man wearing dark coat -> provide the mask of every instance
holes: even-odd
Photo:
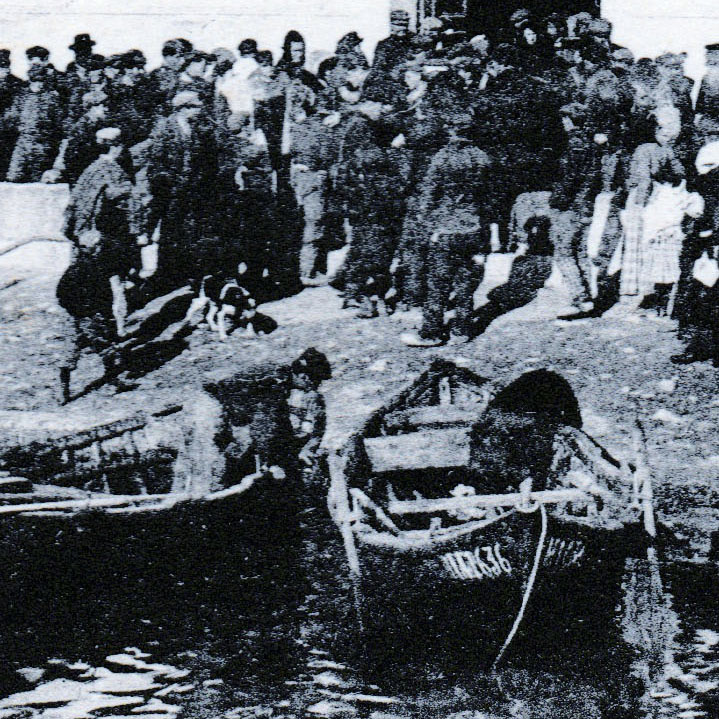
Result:
[[[69,123],[74,122],[82,111],[81,98],[84,93],[88,92],[90,83],[88,75],[92,62],[92,49],[96,44],[89,34],[76,34],[73,44],[68,47],[74,54],[75,59],[69,63],[59,85],[59,90],[64,101],[67,105],[68,109]]]
[[[152,281],[166,291],[172,291],[188,283],[197,289],[205,275],[213,272],[224,221],[223,213],[227,203],[227,192],[234,192],[234,177],[221,158],[217,132],[213,122],[202,113],[203,104],[196,92],[184,91],[173,98],[173,112],[168,118],[159,118],[148,140],[146,169],[151,197],[146,233],[149,237],[159,228],[159,252],[158,269]]]
[[[695,109],[697,129],[700,135],[701,141],[705,143],[719,139],[719,43],[707,46],[706,51],[706,74],[702,80]]]
[[[108,120],[107,96],[101,90],[95,90],[84,94],[83,99],[84,112],[81,117],[71,125],[67,136],[63,142],[54,164],[52,173],[45,173],[44,181],[60,180],[74,186],[82,174],[99,156],[103,150],[102,145],[98,144],[96,137],[97,131],[107,126]]]
[[[495,77],[489,81],[484,91],[477,95],[475,107],[475,144],[490,156],[493,163],[493,183],[485,202],[488,220],[498,224],[501,244],[506,247],[508,242],[507,231],[512,208],[517,197],[524,192],[549,191],[556,177],[564,140],[557,93],[552,83],[521,70],[509,51]],[[516,65],[507,67],[512,61]]]
[[[28,72],[29,85],[18,94],[6,115],[7,127],[17,132],[18,136],[10,162],[7,177],[9,182],[40,182],[45,171],[51,170],[62,140],[63,128],[63,109],[60,95],[55,89],[55,82],[47,67],[40,65],[32,65]]]
[[[17,138],[17,130],[6,123],[5,115],[12,105],[16,98],[25,86],[25,83],[10,72],[10,51],[3,48],[0,52],[0,177],[5,177],[9,168],[10,160]]]
[[[403,10],[392,10],[390,18],[390,36],[379,42],[376,48],[372,66],[363,86],[362,99],[389,105],[395,105],[399,96],[403,98],[405,94],[404,79],[404,65],[409,59],[413,51],[412,39],[409,33],[409,14]]]
[[[105,352],[118,338],[118,320],[122,321],[122,312],[117,300],[124,295],[122,284],[132,269],[140,265],[139,251],[134,240],[137,233],[135,200],[119,129],[115,128],[103,128],[96,133],[96,141],[99,146],[99,156],[81,175],[72,192],[66,213],[65,234],[74,244],[73,259],[58,285],[57,296],[60,304],[75,320],[77,333],[75,354],[70,363],[61,369],[61,380],[65,401],[69,399],[70,374],[77,364],[80,352],[86,347],[102,354],[108,371],[109,356]]]
[[[472,330],[473,294],[481,279],[481,274],[474,259],[476,255],[489,254],[488,232],[481,232],[486,220],[480,216],[480,209],[490,181],[490,160],[486,153],[476,147],[462,134],[472,123],[471,113],[458,111],[451,121],[449,142],[433,158],[422,186],[423,193],[420,205],[424,214],[423,223],[425,233],[431,235],[426,241],[425,259],[426,289],[423,307],[423,323],[419,334],[409,333],[402,336],[402,341],[409,346],[425,347],[443,344],[452,336],[457,339],[468,339]],[[456,314],[447,326],[445,322],[446,313],[453,308]]]
[[[149,79],[145,72],[146,58],[140,50],[130,50],[120,56],[118,63],[120,72],[109,90],[109,111],[113,124],[121,129],[127,146],[131,147],[147,139],[152,128],[152,118],[156,109],[152,104],[152,96]]]
[[[359,317],[377,317],[379,304],[384,301],[390,289],[392,259],[397,249],[406,207],[407,184],[410,176],[411,163],[404,139],[391,113],[378,103],[364,102],[359,105],[356,117],[348,124],[340,156],[339,190],[343,193],[352,230],[352,239],[345,266],[345,306],[359,307]]]
[[[193,49],[192,43],[182,37],[165,42],[162,49],[163,64],[149,74],[150,88],[155,108],[155,118],[169,115],[172,110],[172,100],[178,89],[180,75],[186,66],[188,57]]]

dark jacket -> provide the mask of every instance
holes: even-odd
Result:
[[[35,93],[25,88],[18,94],[6,116],[8,128],[17,131],[18,137],[10,162],[7,179],[12,182],[39,182],[44,172],[52,168],[62,139],[63,117],[62,101],[58,92],[48,87]]]
[[[379,42],[376,49],[372,67],[364,83],[362,91],[362,99],[369,100],[395,106],[400,102],[407,92],[404,82],[404,65],[411,56],[413,47],[410,35],[404,36],[391,36]]]

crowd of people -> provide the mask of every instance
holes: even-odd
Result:
[[[611,23],[588,15],[535,17],[525,10],[514,12],[500,36],[468,35],[431,18],[413,33],[406,11],[391,12],[391,35],[378,44],[371,65],[361,49],[362,38],[350,31],[314,74],[306,65],[305,42],[297,31],[288,32],[279,61],[248,38],[237,49],[198,50],[185,38],[165,42],[162,66],[149,72],[139,49],[105,58],[95,53],[90,35],[77,35],[71,48],[76,58],[63,73],[53,68],[46,48],[30,47],[27,83],[10,74],[10,52],[0,50],[0,173],[10,182],[67,182],[72,190],[65,231],[75,246],[74,262],[58,286],[58,298],[78,323],[79,346],[99,348],[108,370],[122,366],[152,338],[174,326],[182,331],[200,318],[224,336],[235,329],[269,333],[277,325],[255,309],[259,303],[330,281],[343,294],[345,305],[363,319],[412,307],[422,308],[422,326],[401,338],[409,346],[424,347],[476,338],[499,316],[531,301],[557,266],[570,290],[574,311],[565,320],[649,310],[677,318],[688,348],[673,360],[680,363],[719,358],[714,230],[719,218],[719,45],[707,47],[708,68],[695,103],[683,53],[636,59],[628,49],[613,43]],[[474,299],[489,253],[514,253],[509,281],[488,293],[488,301],[476,309]],[[340,273],[328,277],[328,252],[348,247]]]

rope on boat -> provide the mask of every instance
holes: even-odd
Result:
[[[539,540],[535,554],[533,566],[528,579],[527,586],[525,590],[520,608],[509,633],[493,664],[493,670],[498,665],[507,649],[513,640],[523,619],[526,608],[535,584],[541,562],[544,545],[546,540],[548,525],[546,508],[540,504],[539,508],[541,516],[541,530]]]

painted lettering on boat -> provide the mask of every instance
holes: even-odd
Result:
[[[551,538],[548,542],[543,561],[545,567],[562,568],[578,564],[584,555],[586,547],[582,541],[576,540],[567,540],[556,538]]]
[[[512,571],[511,563],[501,554],[501,546],[497,543],[493,546],[476,547],[474,551],[455,551],[444,554],[441,558],[442,564],[449,575],[456,579],[465,580],[473,580],[494,579],[504,574],[510,575]]]

